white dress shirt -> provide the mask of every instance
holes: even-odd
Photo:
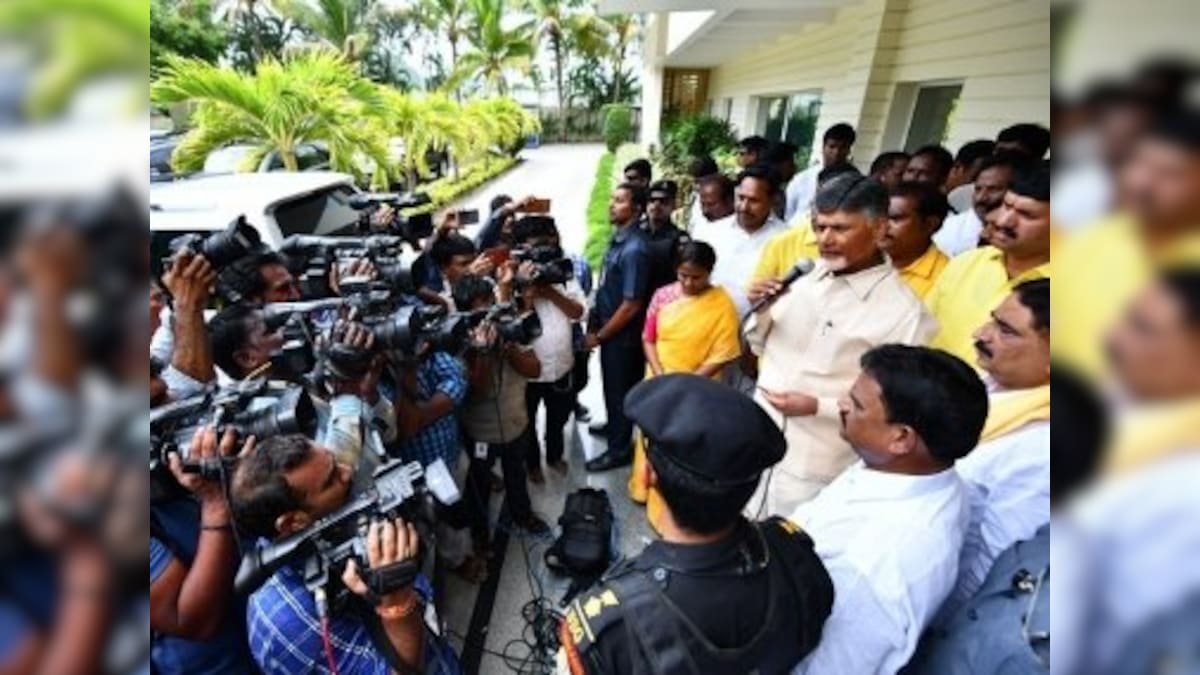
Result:
[[[950,191],[947,195],[947,201],[951,209],[951,214],[960,214],[972,209],[973,205],[974,184],[970,182],[959,186]]]
[[[573,321],[549,299],[539,296],[532,304],[541,324],[542,334],[533,341],[531,345],[541,364],[541,375],[531,382],[556,382],[572,370],[574,363],[574,352],[572,328]],[[558,290],[568,298],[582,305],[586,304],[582,291],[575,279],[569,279],[566,284],[557,285]]]
[[[817,190],[817,178],[823,167],[818,163],[795,175],[788,184],[786,190],[786,204],[784,218],[785,222],[791,222],[797,213],[806,212],[810,209]]]
[[[793,675],[892,675],[908,663],[928,622],[952,589],[969,512],[967,491],[957,473],[950,469],[926,477],[872,471],[860,462],[847,470],[810,502],[797,508],[790,518],[813,538],[816,550],[831,576],[835,593],[834,607],[817,648],[793,669]]]
[[[709,220],[701,215],[693,223],[690,233],[692,240],[701,241],[713,245],[714,240],[719,238],[726,230],[738,227],[736,220],[736,215],[732,213],[728,216],[715,220]]]
[[[737,224],[735,216],[731,227],[722,227],[719,220],[714,224],[708,242],[715,249],[717,260],[711,277],[712,283],[724,287],[734,301],[741,318],[749,310],[750,304],[746,296],[746,289],[749,284],[763,248],[770,239],[788,229],[786,223],[773,215],[756,231],[750,234]]]
[[[997,557],[1015,543],[1032,538],[1050,519],[1050,422],[1036,420],[1014,431],[981,444],[965,457],[956,462],[955,469],[967,485],[971,503],[971,521],[960,558],[958,582],[943,612],[945,616],[972,597],[981,586]]]
[[[978,248],[980,235],[983,229],[983,223],[972,207],[962,212],[947,217],[944,221],[942,226],[932,237],[934,244],[946,254],[952,258],[961,254]]]

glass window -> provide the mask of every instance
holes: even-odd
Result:
[[[961,84],[926,86],[919,87],[905,144],[905,152],[911,152],[927,144],[942,144],[946,140],[962,88]]]
[[[760,134],[770,141],[786,141],[798,146],[797,163],[802,167],[807,165],[820,112],[821,101],[820,92],[804,92],[784,96],[760,98]]]
[[[343,185],[280,204],[273,208],[273,214],[283,237],[295,234],[312,235],[331,235],[353,232],[359,215],[350,205],[350,199],[355,193],[351,187]]]

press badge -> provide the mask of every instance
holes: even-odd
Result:
[[[489,443],[484,442],[476,442],[475,445],[474,455],[476,459],[485,460],[488,458]]]

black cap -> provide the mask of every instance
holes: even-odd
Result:
[[[718,492],[757,481],[762,472],[782,459],[787,446],[785,437],[768,415],[752,399],[729,387],[707,378],[689,374],[671,374],[656,377],[643,382],[630,391],[624,402],[625,414],[640,427],[647,440],[648,454],[656,471],[661,474],[682,473],[687,475],[689,483],[701,485]]]
[[[664,197],[668,199],[672,199],[676,198],[678,190],[678,186],[675,181],[667,180],[659,180],[650,185],[648,192],[649,199],[657,196]]]

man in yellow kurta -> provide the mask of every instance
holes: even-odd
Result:
[[[781,428],[788,440],[788,452],[769,478],[763,480],[748,508],[751,514],[788,513],[811,498],[855,460],[854,452],[842,437],[837,399],[849,389],[861,370],[859,359],[871,348],[887,343],[922,345],[936,330],[932,318],[878,246],[886,220],[888,192],[879,182],[857,176],[841,176],[820,187],[815,203],[815,229],[821,257],[814,270],[794,283],[784,294],[778,278],[755,283],[748,294],[751,300],[780,297],[760,310],[747,324],[746,335],[752,349],[761,359],[755,398]]]
[[[1161,122],[1138,145],[1119,178],[1124,211],[1099,221],[1067,240],[1055,253],[1057,267],[1065,272],[1055,286],[1054,303],[1066,309],[1055,329],[1053,348],[1056,357],[1095,378],[1104,376],[1106,369],[1100,336],[1113,326],[1123,309],[1153,277],[1156,268],[1181,264],[1200,265],[1200,164],[1200,148],[1196,147],[1195,133],[1177,127],[1177,123]]]
[[[1050,171],[1040,166],[1019,173],[1014,179],[1000,206],[989,214],[991,245],[961,255],[951,260],[925,300],[930,310],[939,323],[939,331],[929,346],[947,351],[970,363],[975,355],[972,336],[977,328],[989,320],[991,310],[1007,297],[1017,285],[1030,280],[1050,277],[1051,239],[1050,214]]]
[[[906,182],[899,185],[890,192],[888,220],[881,242],[881,247],[891,258],[902,279],[918,297],[924,299],[951,260],[933,242],[933,236],[943,224],[949,210],[945,195],[936,187],[924,183]]]

